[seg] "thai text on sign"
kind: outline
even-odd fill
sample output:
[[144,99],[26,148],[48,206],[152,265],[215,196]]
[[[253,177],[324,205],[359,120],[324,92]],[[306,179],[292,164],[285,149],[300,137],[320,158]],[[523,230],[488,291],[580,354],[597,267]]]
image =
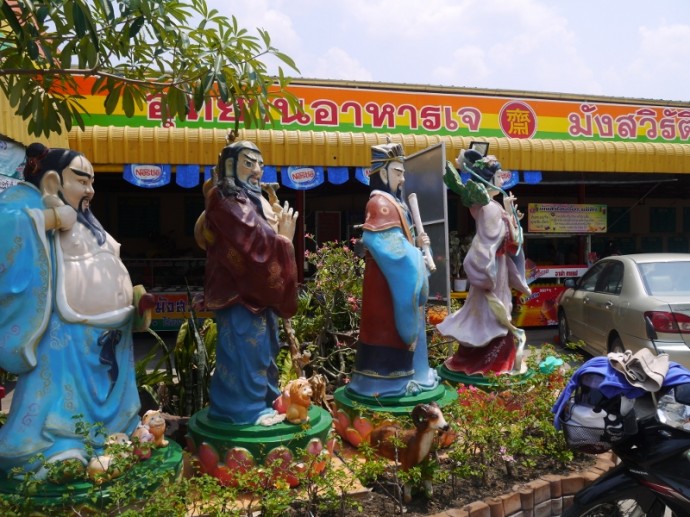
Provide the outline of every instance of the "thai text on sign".
[[565,204],[532,203],[528,205],[528,232],[533,233],[605,233],[607,229],[607,205],[591,204]]

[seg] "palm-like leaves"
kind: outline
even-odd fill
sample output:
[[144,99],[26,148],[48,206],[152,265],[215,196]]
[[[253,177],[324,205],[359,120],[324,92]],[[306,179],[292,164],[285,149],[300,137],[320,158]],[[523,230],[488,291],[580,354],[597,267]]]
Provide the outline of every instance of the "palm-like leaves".
[[177,117],[184,120],[191,109],[197,110],[213,96],[234,107],[236,130],[242,122],[247,127],[264,127],[277,111],[272,104],[276,98],[286,98],[294,111],[300,110],[296,98],[286,90],[287,80],[281,67],[277,77],[270,76],[263,59],[270,56],[292,70],[298,71],[293,60],[272,46],[270,36],[261,29],[257,38],[239,26],[234,16],[229,18],[214,10],[209,10],[205,0],[182,2],[171,0],[52,0],[40,2],[0,0],[0,86],[18,115],[29,121],[29,132],[38,136],[70,129],[75,123],[83,129],[86,110],[79,100],[76,77],[93,78],[91,94],[105,94],[104,103],[106,114],[112,114],[119,106],[128,117],[143,107],[150,96],[161,96],[165,119]]

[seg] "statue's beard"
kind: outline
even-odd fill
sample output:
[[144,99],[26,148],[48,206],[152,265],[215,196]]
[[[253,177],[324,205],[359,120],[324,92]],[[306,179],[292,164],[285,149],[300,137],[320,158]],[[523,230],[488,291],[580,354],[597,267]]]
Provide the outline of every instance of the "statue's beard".
[[[102,246],[106,240],[106,233],[100,222],[97,219],[88,207],[85,208],[85,201],[88,201],[88,198],[84,197],[80,201],[76,210],[77,214],[77,221],[87,227],[95,237],[99,246]],[[59,196],[65,204],[68,204],[60,191]]]
[[83,208],[81,203],[77,212],[77,221],[86,226],[92,233],[95,237],[99,245],[102,246],[106,240],[106,233],[103,227],[89,208]]
[[399,201],[404,203],[402,186],[400,186],[394,191],[388,186],[389,193],[399,200]]
[[237,178],[237,183],[242,187],[246,189],[259,196],[261,196],[262,191],[261,190],[260,183],[255,185],[251,183],[242,181],[238,179]]
[[223,177],[218,184],[218,188],[222,195],[226,197],[232,196],[236,196],[238,192],[242,191],[246,193],[247,197],[253,204],[256,210],[261,216],[265,218],[261,201],[262,193],[260,186],[256,187],[246,182],[240,181],[235,175]]
[[263,211],[261,200],[262,196],[262,192],[261,188],[259,184],[255,185],[248,182],[242,181],[237,178],[237,183],[244,189],[247,194],[248,198],[253,202],[256,207],[257,211],[261,216],[265,218]]

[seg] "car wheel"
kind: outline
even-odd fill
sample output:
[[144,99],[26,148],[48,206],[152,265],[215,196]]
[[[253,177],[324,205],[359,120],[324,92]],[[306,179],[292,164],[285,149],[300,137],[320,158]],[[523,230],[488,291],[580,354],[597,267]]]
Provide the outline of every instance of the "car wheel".
[[567,318],[564,311],[560,311],[558,318],[558,329],[559,343],[561,347],[565,347],[570,340],[570,330],[568,326]]
[[609,352],[616,353],[621,353],[625,352],[625,349],[621,340],[619,336],[615,336],[610,343],[609,348]]

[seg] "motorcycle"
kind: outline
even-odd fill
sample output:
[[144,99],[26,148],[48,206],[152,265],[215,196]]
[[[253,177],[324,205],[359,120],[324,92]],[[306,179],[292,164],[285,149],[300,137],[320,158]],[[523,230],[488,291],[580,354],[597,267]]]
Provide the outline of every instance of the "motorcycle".
[[572,449],[587,453],[597,454],[610,450],[617,456],[617,465],[574,496],[572,504],[564,510],[562,517],[613,517],[617,516],[690,517],[690,371],[674,363],[674,378],[655,393],[610,382],[613,375],[599,357],[595,367],[584,363],[585,370],[574,374],[570,393],[562,393],[554,408],[557,417],[553,424],[563,431],[568,444]]

